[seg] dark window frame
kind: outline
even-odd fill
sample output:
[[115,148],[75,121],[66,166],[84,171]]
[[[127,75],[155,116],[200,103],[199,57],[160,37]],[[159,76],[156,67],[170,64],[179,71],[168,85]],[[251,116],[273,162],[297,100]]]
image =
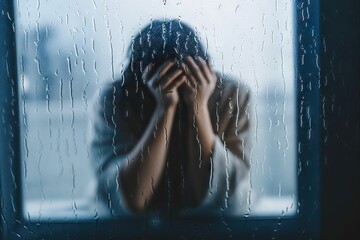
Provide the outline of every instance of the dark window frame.
[[319,50],[321,44],[319,22],[320,15],[319,0],[307,1],[297,0],[294,7],[295,19],[295,55],[296,69],[295,76],[297,92],[296,120],[298,145],[298,212],[295,216],[253,217],[192,217],[175,219],[170,222],[166,221],[155,221],[149,216],[138,218],[115,219],[111,220],[95,219],[67,222],[62,221],[32,222],[23,217],[22,194],[21,160],[20,117],[16,51],[14,1],[8,0],[0,2],[0,66],[4,69],[0,70],[0,158],[1,210],[0,214],[2,235],[4,239],[64,239],[65,235],[68,239],[109,238],[137,238],[143,236],[166,236],[170,238],[175,236],[213,238],[239,237],[260,239],[272,237],[279,239],[302,238],[318,238],[320,231],[319,211],[320,205],[320,161],[321,157],[320,134],[320,90],[319,86],[320,76],[319,62],[320,55]]

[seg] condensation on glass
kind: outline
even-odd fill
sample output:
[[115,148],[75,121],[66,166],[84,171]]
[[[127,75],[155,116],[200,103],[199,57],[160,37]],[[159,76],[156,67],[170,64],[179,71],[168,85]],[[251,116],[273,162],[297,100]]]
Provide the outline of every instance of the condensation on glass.
[[21,174],[23,182],[24,214],[32,219],[55,218],[68,219],[75,215],[93,217],[98,208],[91,205],[93,192],[92,183],[95,177],[89,161],[88,129],[89,123],[90,102],[96,91],[107,82],[115,81],[124,69],[127,51],[132,38],[139,30],[153,19],[180,19],[194,27],[208,51],[214,68],[220,73],[225,73],[245,83],[250,89],[252,102],[251,109],[254,117],[251,130],[254,136],[250,154],[251,168],[251,187],[246,214],[260,216],[281,216],[295,213],[297,204],[296,140],[295,103],[293,1],[288,0],[258,1],[225,2],[217,0],[205,1],[117,1],[28,1],[17,1],[16,12],[16,28],[18,59],[22,142],[22,157]]

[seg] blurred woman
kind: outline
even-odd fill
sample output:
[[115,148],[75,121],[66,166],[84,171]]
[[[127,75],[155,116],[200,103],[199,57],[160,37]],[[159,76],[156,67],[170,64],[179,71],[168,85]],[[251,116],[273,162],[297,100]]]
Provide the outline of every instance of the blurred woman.
[[198,38],[194,30],[180,20],[153,21],[143,29],[132,40],[128,54],[129,62],[120,78],[99,91],[93,106],[94,111],[91,117],[92,130],[91,147],[91,160],[97,175],[99,196],[116,215],[125,212],[141,212],[145,210],[152,210],[175,213],[182,209],[207,210],[226,208],[233,205],[245,206],[247,194],[249,163],[247,155],[249,120],[248,112],[249,92],[242,83],[215,73],[210,64],[208,55]]

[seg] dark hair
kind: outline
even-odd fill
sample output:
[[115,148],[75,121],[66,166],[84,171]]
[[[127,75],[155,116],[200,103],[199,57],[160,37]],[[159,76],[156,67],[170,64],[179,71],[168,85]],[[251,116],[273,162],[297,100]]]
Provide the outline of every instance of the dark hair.
[[207,54],[196,33],[192,28],[180,20],[153,20],[138,33],[132,40],[128,53],[130,61],[124,72],[124,80],[129,84],[136,83],[143,86],[143,81],[141,81],[142,74],[142,70],[151,63],[155,63],[155,67],[170,59],[174,59],[181,62],[184,57],[188,56],[197,57],[208,58]]

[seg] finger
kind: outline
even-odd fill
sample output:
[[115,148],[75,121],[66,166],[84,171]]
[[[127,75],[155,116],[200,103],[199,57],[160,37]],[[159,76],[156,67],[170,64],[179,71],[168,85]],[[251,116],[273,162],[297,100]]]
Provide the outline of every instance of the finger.
[[152,86],[157,86],[159,85],[161,80],[164,75],[175,63],[174,61],[168,61],[164,63],[157,69],[157,70],[153,76],[154,80],[152,84],[154,85]]
[[196,87],[192,85],[190,81],[189,82],[188,78],[186,78],[185,83],[184,83],[187,88],[191,89],[191,91],[196,91]]
[[173,81],[165,88],[162,90],[165,92],[171,92],[175,90],[182,84],[186,81],[186,76],[184,75],[182,75],[178,77]]
[[196,88],[197,84],[196,79],[195,81],[194,75],[193,77],[189,69],[186,64],[182,63],[182,67],[184,70],[186,77],[187,75],[187,79],[186,81],[189,85],[192,88]]
[[195,78],[198,83],[201,84],[205,84],[206,82],[206,80],[202,73],[202,72],[198,65],[192,57],[187,57],[186,60],[188,64],[186,65],[189,67],[190,71]]
[[210,67],[207,63],[203,58],[199,57],[200,58],[197,58],[200,64],[200,67],[202,71],[203,75],[204,75],[207,82],[208,83],[212,82],[211,81],[214,77],[212,72],[211,71]]
[[185,63],[181,63],[181,66],[183,70],[186,75],[191,73],[190,72],[190,71],[188,67]]
[[159,69],[158,74],[158,78],[160,78],[164,76],[168,71],[176,62],[174,61],[168,61],[164,63]]
[[210,62],[206,61],[207,65],[208,65],[208,69],[209,69],[211,74],[215,80],[217,80],[217,76],[214,70],[213,69],[212,64],[211,66]]
[[168,76],[164,77],[165,79],[164,83],[162,84],[162,88],[166,88],[168,86],[178,77],[182,74],[183,74],[183,71],[181,69],[177,69]]

